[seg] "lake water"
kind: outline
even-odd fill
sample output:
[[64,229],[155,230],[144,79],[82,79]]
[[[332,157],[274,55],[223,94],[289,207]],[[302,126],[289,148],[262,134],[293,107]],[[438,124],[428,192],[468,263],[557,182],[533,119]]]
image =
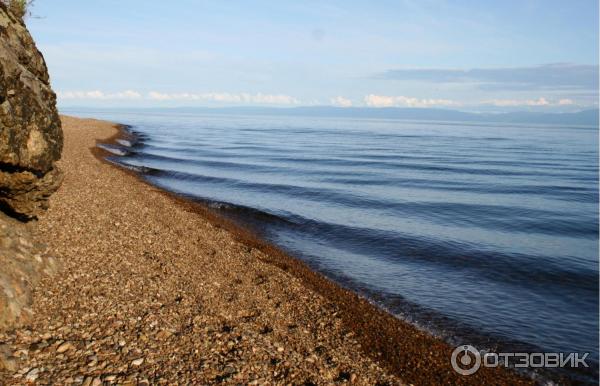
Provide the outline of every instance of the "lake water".
[[214,208],[253,227],[266,238],[343,285],[357,291],[397,315],[454,343],[466,343],[489,349],[588,353],[597,367],[598,356],[598,133],[596,129],[557,127],[508,126],[388,120],[189,114],[171,112],[71,111],[78,116],[87,115],[131,125],[140,142],[130,148],[124,141],[113,160],[138,169],[154,185],[207,202]]

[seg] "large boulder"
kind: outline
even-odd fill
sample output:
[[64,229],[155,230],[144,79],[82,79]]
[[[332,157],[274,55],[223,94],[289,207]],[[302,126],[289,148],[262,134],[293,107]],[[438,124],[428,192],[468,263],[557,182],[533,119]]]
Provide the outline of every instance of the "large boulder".
[[28,219],[35,217],[47,206],[47,199],[59,186],[62,180],[62,174],[55,165],[61,154],[63,143],[61,124],[56,107],[56,96],[50,87],[48,71],[43,57],[37,48],[23,21],[11,14],[0,0],[0,209],[16,217]]

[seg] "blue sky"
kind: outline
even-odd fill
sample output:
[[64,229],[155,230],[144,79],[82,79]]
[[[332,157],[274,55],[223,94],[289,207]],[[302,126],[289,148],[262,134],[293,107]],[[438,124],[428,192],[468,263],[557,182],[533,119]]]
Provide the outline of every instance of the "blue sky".
[[475,111],[500,110],[540,110],[567,111],[596,107],[598,103],[598,4],[597,0],[445,1],[412,0],[398,1],[172,1],[106,0],[94,2],[77,0],[37,0],[28,25],[48,63],[53,84],[61,106],[234,106],[244,105],[289,106],[304,105],[438,107]]

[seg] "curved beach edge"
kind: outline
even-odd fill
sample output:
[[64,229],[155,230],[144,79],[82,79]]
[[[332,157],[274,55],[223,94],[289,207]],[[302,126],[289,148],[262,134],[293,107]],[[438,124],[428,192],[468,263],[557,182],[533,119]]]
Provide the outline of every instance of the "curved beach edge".
[[[305,263],[262,239],[253,232],[220,215],[214,210],[201,203],[192,201],[175,193],[159,189],[159,191],[185,210],[200,215],[216,227],[227,230],[236,240],[249,248],[261,251],[265,256],[262,260],[300,279],[305,286],[321,295],[336,306],[345,327],[349,329],[360,343],[361,349],[368,355],[394,374],[410,384],[533,384],[532,380],[510,370],[498,368],[483,368],[473,375],[467,376],[460,376],[452,369],[450,359],[454,348],[443,341],[388,313],[359,295],[344,288],[312,269]],[[112,154],[97,146],[89,150],[100,160],[127,173],[140,182],[156,188],[134,171],[126,170],[105,159]],[[114,124],[116,131],[111,137],[97,140],[97,144],[118,144],[117,139],[126,139],[131,136],[126,125]]]

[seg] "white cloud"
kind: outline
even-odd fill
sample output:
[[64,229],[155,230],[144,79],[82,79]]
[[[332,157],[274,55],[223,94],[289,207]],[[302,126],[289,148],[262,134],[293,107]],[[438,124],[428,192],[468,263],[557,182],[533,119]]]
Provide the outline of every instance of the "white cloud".
[[248,94],[243,94],[244,98],[249,98],[249,100],[255,103],[276,104],[284,104],[288,105],[295,104],[300,104],[300,101],[293,97],[286,95],[271,95],[267,94],[267,95],[258,93],[260,94],[246,96]]
[[142,97],[141,94],[135,91],[131,90],[126,90],[126,91],[119,93],[115,94],[116,99],[138,99]]
[[530,100],[526,101],[526,104],[530,106],[546,106],[550,104],[550,103],[546,98],[540,97],[539,99],[535,100]]
[[462,105],[458,102],[446,99],[424,99],[402,96],[389,96],[369,94],[364,99],[365,104],[370,107],[424,107],[447,106],[457,106]]
[[232,103],[262,104],[277,105],[296,105],[300,104],[300,101],[292,96],[280,94],[266,94],[258,93],[254,94],[244,93],[237,94],[227,93],[203,93],[199,94],[191,93],[164,93],[153,91],[148,94],[148,98],[152,100],[167,101],[204,101],[209,102]]
[[571,105],[575,104],[573,100],[569,99],[560,99],[556,101],[549,100],[543,97],[536,99],[495,99],[483,101],[481,104],[486,105],[491,105],[499,107],[531,106],[537,107],[542,106],[562,106]]
[[331,99],[330,102],[332,105],[340,107],[350,107],[353,105],[352,101],[348,99],[341,96],[337,96],[337,97]]
[[574,101],[570,99],[566,98],[567,99],[561,99],[558,101],[558,105],[573,105],[574,103]]
[[172,97],[168,94],[165,94],[153,91],[148,94],[148,95],[150,99],[163,101],[164,100],[170,100],[171,98]]
[[[219,104],[250,105],[268,105],[291,106],[303,105],[308,106],[322,104],[317,100],[309,100],[301,101],[294,97],[285,94],[241,93],[191,93],[187,92],[177,93],[165,93],[157,91],[151,91],[147,93],[143,93],[133,90],[127,90],[116,92],[107,92],[99,90],[92,90],[88,91],[57,91],[58,100],[74,100],[121,101],[125,100],[175,102],[199,102]],[[550,99],[543,97],[528,99],[493,99],[476,102],[462,102],[446,99],[419,98],[403,96],[392,96],[369,94],[364,97],[364,106],[373,107],[447,107],[484,106],[507,107],[540,107],[573,106],[578,104],[573,100],[567,98],[555,99]],[[342,96],[337,96],[328,100],[331,105],[341,107],[351,107],[357,105],[351,100]]]
[[246,93],[198,93],[164,93],[156,91],[152,91],[143,96],[139,91],[127,90],[121,92],[109,93],[98,90],[91,91],[69,91],[57,92],[58,97],[62,100],[108,100],[141,99],[157,101],[196,101],[226,103],[243,104],[287,105],[299,105],[300,101],[292,96],[281,94],[268,94],[258,93],[254,94]]
[[91,91],[75,91],[57,92],[58,98],[65,100],[70,100],[77,99],[82,100],[86,99],[105,100],[137,99],[143,98],[141,94],[135,91],[131,90],[126,90],[121,92],[111,93],[107,93],[97,90]]

